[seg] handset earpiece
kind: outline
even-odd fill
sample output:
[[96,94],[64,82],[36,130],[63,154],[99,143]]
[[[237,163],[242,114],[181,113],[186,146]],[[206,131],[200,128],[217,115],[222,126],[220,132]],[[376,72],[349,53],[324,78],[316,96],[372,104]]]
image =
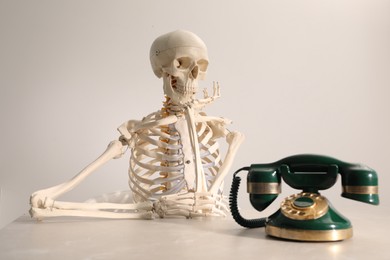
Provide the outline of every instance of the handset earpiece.
[[350,164],[343,168],[341,173],[342,179],[342,192],[341,196],[347,198],[367,203],[374,205],[379,205],[378,186],[378,178],[376,172],[372,169],[364,165],[354,164]]

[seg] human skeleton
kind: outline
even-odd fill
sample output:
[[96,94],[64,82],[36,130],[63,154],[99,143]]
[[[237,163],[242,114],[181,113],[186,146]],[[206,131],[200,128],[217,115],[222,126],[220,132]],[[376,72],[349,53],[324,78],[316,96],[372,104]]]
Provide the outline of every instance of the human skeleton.
[[[103,154],[69,181],[50,188],[37,191],[31,195],[31,216],[38,219],[56,216],[81,216],[111,218],[153,218],[156,213],[161,217],[174,216],[196,217],[201,216],[226,216],[227,208],[223,193],[223,181],[229,170],[238,149],[244,138],[240,132],[229,132],[225,126],[231,122],[224,118],[208,116],[202,111],[203,107],[220,97],[219,85],[215,82],[212,97],[204,90],[204,99],[195,99],[198,88],[198,80],[205,79],[208,63],[207,47],[199,37],[188,31],[178,30],[158,37],[151,46],[150,57],[153,70],[156,76],[163,79],[163,86],[166,99],[162,109],[145,117],[141,121],[131,120],[126,122],[118,128],[121,135],[119,139],[111,142]],[[108,161],[122,156],[128,147],[131,151],[129,174],[129,184],[133,199],[132,203],[89,202],[81,203],[57,201],[58,197],[74,188],[89,175]],[[228,146],[224,160],[222,160],[217,139],[225,137]]]

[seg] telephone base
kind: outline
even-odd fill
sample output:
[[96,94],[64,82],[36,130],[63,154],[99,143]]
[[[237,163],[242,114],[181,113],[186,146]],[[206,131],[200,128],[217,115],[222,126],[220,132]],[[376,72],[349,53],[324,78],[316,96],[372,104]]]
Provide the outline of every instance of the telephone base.
[[290,229],[278,227],[267,225],[266,228],[266,233],[271,236],[284,239],[302,241],[322,242],[329,241],[338,241],[347,239],[352,237],[353,233],[352,226],[351,228],[335,230],[314,230],[294,229]]
[[335,241],[344,240],[352,237],[353,231],[350,221],[336,211],[326,198],[317,193],[311,193],[304,192],[287,197],[283,202],[280,209],[268,218],[266,225],[266,233],[271,236],[290,240],[307,241]]

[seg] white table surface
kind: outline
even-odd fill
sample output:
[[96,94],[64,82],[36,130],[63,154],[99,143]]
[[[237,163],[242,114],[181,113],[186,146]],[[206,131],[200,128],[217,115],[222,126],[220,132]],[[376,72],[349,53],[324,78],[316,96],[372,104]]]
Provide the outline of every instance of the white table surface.
[[180,218],[145,220],[118,220],[75,218],[60,218],[46,219],[42,222],[37,222],[26,215],[19,218],[0,231],[0,259],[390,259],[389,210],[383,207],[364,207],[348,210],[354,228],[354,235],[351,239],[339,242],[296,242],[274,239],[265,235],[263,228],[253,229],[244,229],[237,225],[230,217],[223,219],[184,219]]

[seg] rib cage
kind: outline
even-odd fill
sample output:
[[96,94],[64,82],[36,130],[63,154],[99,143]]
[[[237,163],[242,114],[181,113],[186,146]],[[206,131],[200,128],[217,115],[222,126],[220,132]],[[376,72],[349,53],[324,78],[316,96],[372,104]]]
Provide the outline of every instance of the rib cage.
[[[174,194],[187,191],[186,182],[184,176],[185,167],[182,145],[179,132],[175,129],[175,125],[173,124],[147,129],[139,130],[134,137],[134,147],[131,154],[129,172],[129,186],[133,193],[134,202],[140,202],[148,200],[156,200],[165,195]],[[199,122],[195,124],[198,137],[200,156],[208,188],[211,185],[222,163],[219,150],[219,146],[217,142],[213,140],[213,132],[206,122]],[[148,116],[143,120],[156,120],[164,116],[164,112],[159,111]]]

